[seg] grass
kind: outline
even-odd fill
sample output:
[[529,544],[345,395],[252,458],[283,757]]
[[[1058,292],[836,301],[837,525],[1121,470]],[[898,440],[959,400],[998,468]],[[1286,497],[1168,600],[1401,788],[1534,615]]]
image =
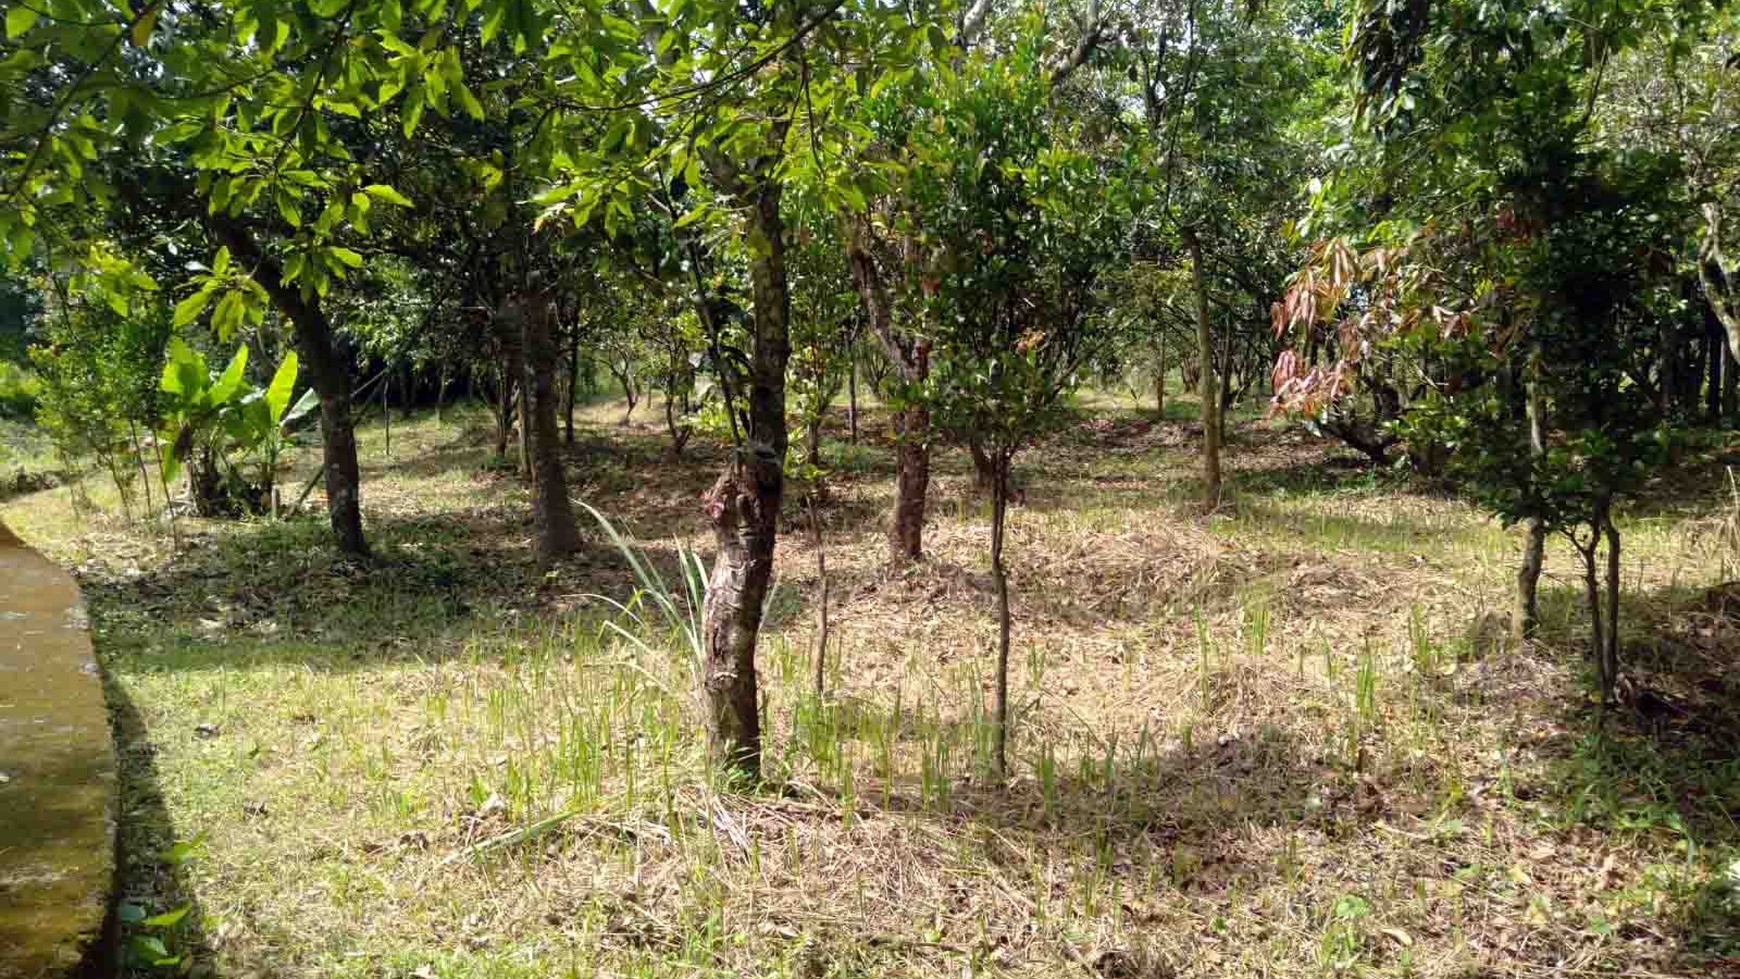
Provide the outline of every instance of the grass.
[[[1639,683],[1676,705],[1666,716],[1600,715],[1589,706],[1569,549],[1550,553],[1544,642],[1516,650],[1501,639],[1515,540],[1465,504],[1347,464],[1329,445],[1255,424],[1237,427],[1226,456],[1233,504],[1207,519],[1195,510],[1189,429],[1100,397],[1073,427],[1018,460],[1027,504],[1012,512],[1009,558],[1017,612],[1012,783],[999,790],[985,781],[994,619],[985,556],[989,506],[975,495],[965,453],[939,452],[926,564],[892,575],[882,567],[890,484],[886,418],[871,412],[858,446],[831,427],[824,455],[837,466],[822,510],[834,604],[827,696],[809,691],[817,589],[809,533],[789,515],[761,657],[771,789],[724,793],[707,776],[696,731],[693,654],[643,597],[621,551],[599,530],[582,553],[546,573],[532,561],[526,493],[514,477],[487,473],[486,417],[474,409],[394,423],[389,454],[377,421],[363,432],[364,500],[377,558],[358,564],[333,556],[318,517],[222,525],[182,519],[178,552],[165,532],[102,513],[72,517],[64,488],[14,501],[5,519],[82,577],[121,732],[128,899],[144,916],[193,906],[178,923],[132,927],[193,970],[225,976],[1681,976],[1740,973],[1734,870],[1740,851],[1732,650],[1740,645],[1740,603],[1711,590],[1733,565],[1720,531],[1718,479],[1625,521],[1626,651]],[[589,408],[571,464],[577,496],[623,522],[665,581],[677,587],[680,548],[711,549],[697,503],[720,457],[713,445],[668,463],[655,427],[619,426],[620,405]]]

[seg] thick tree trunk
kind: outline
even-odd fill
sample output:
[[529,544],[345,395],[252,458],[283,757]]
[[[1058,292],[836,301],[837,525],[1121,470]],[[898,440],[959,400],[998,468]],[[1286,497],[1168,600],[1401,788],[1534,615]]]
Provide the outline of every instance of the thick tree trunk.
[[889,531],[890,561],[897,566],[923,559],[922,540],[930,471],[929,410],[920,404],[898,410],[893,416],[896,462],[896,488],[893,519]]
[[1700,242],[1698,260],[1699,274],[1710,315],[1714,319],[1725,336],[1727,349],[1732,356],[1740,359],[1740,287],[1735,284],[1733,270],[1729,269],[1721,249],[1722,215],[1720,205],[1712,202],[1702,205],[1706,221],[1706,231]]
[[1722,417],[1731,424],[1736,420],[1737,413],[1740,413],[1740,364],[1731,352],[1725,352],[1723,358],[1721,409]]
[[786,365],[789,358],[789,296],[779,188],[766,178],[747,188],[730,162],[712,156],[708,163],[715,175],[746,206],[756,248],[751,248],[752,320],[745,431],[726,468],[704,500],[719,545],[703,612],[703,679],[710,753],[715,760],[751,780],[760,778],[760,728],[755,649],[773,565],[778,519],[783,493],[783,466],[788,448],[785,388]]
[[300,364],[321,403],[320,421],[329,517],[340,550],[362,556],[369,553],[360,518],[360,475],[352,411],[352,385],[348,360],[340,353],[329,322],[316,297],[305,298],[297,285],[283,283],[283,271],[276,259],[261,251],[251,234],[238,220],[214,215],[213,226],[218,238],[248,267],[255,269],[255,280],[293,324]]
[[1003,556],[1008,496],[1008,454],[998,447],[993,458],[993,499],[991,561],[998,616],[998,640],[995,684],[993,773],[997,782],[1002,784],[1007,778],[1007,746],[1009,726],[1008,677],[1011,640],[1011,620],[1007,576]]
[[1203,431],[1202,465],[1205,485],[1204,502],[1210,510],[1219,507],[1221,497],[1220,445],[1221,437],[1219,402],[1214,366],[1214,345],[1209,316],[1209,307],[1202,271],[1203,262],[1201,244],[1192,230],[1186,237],[1192,265],[1192,287],[1195,296],[1200,377],[1201,419]]
[[1512,643],[1518,645],[1536,635],[1539,623],[1538,584],[1543,567],[1544,555],[1545,524],[1537,517],[1524,521],[1525,535],[1516,580],[1517,586],[1512,623]]
[[544,562],[571,553],[579,547],[579,537],[560,455],[560,434],[557,421],[555,373],[560,354],[553,333],[554,304],[546,297],[535,295],[510,301],[502,309],[503,330],[519,329],[521,337],[523,372],[522,422],[534,479],[533,509],[539,559]]

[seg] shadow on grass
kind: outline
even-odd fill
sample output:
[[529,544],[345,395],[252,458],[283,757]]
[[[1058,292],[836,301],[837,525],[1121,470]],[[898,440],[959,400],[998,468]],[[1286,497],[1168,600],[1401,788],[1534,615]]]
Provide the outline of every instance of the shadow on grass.
[[146,723],[124,688],[110,677],[104,683],[117,754],[120,804],[116,903],[112,910],[118,931],[123,976],[149,977],[170,974],[213,976],[212,954],[198,899],[184,873],[188,862],[199,857],[198,839],[181,835],[187,828],[176,826],[166,807],[156,764],[156,750]]
[[[620,551],[595,527],[587,528],[584,549],[550,569],[539,568],[530,546],[530,519],[494,512],[485,515],[378,518],[369,523],[375,553],[360,561],[335,552],[323,519],[313,518],[240,526],[195,541],[165,567],[143,574],[89,573],[81,580],[100,645],[107,659],[133,669],[213,669],[250,664],[293,663],[318,669],[345,670],[391,660],[437,660],[463,653],[472,638],[504,635],[518,623],[585,605],[595,593],[626,600],[636,585]],[[670,583],[679,580],[677,557],[670,543],[644,543],[646,557]]]
[[[1708,968],[1740,969],[1740,814],[1740,673],[1736,670],[1740,641],[1740,586],[1730,584],[1713,588],[1678,586],[1622,597],[1620,704],[1604,709],[1597,704],[1592,664],[1582,660],[1582,696],[1566,707],[1557,730],[1538,747],[1555,772],[1549,798],[1565,825],[1582,825],[1623,840],[1673,839],[1681,863],[1650,872],[1668,899],[1660,914],[1660,926],[1674,936],[1685,955]],[[1575,657],[1587,649],[1587,624],[1580,590],[1561,587],[1542,594],[1544,639]]]

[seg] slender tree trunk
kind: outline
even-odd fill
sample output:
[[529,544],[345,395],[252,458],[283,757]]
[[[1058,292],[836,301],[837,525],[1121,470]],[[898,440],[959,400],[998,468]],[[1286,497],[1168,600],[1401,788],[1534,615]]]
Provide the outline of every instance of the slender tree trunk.
[[[1517,645],[1537,634],[1539,621],[1538,584],[1544,561],[1545,520],[1538,516],[1531,516],[1524,521],[1525,533],[1522,555],[1517,574],[1516,608],[1513,615],[1512,630],[1513,639]],[[1531,351],[1524,386],[1526,418],[1529,427],[1531,456],[1537,458],[1545,454],[1545,409],[1539,384],[1540,355],[1538,347]]]
[[1607,544],[1605,589],[1607,622],[1602,650],[1603,662],[1603,701],[1612,701],[1617,687],[1619,664],[1619,639],[1618,624],[1621,565],[1620,536],[1612,519],[1610,504],[1602,504],[1602,527]]
[[505,356],[500,369],[500,381],[496,402],[496,425],[494,449],[495,458],[505,461],[512,432],[512,424],[514,409],[515,375],[510,369],[510,365]]
[[1203,431],[1202,461],[1205,486],[1205,503],[1211,511],[1219,506],[1221,498],[1219,394],[1215,377],[1213,337],[1209,317],[1209,307],[1202,272],[1203,259],[1200,241],[1193,230],[1185,236],[1192,263],[1192,286],[1195,298],[1200,369],[1201,420]]
[[444,423],[445,396],[450,380],[449,366],[443,361],[439,373],[436,407],[436,422],[438,426]]
[[848,415],[850,438],[850,442],[856,446],[858,439],[858,396],[856,355],[849,358],[848,387]]
[[968,440],[969,453],[974,464],[975,489],[995,495],[996,466],[992,456],[985,449],[981,441],[975,438]]
[[760,777],[760,728],[755,649],[773,567],[778,518],[783,494],[783,466],[789,442],[786,420],[785,376],[790,353],[789,328],[790,303],[779,187],[764,176],[749,187],[731,162],[712,156],[708,163],[715,176],[746,209],[757,247],[751,250],[749,265],[752,294],[751,346],[745,419],[748,425],[725,470],[703,500],[714,527],[718,550],[705,600],[703,624],[703,678],[710,752],[716,761],[752,780]]
[[995,780],[1001,785],[1007,778],[1007,746],[1009,726],[1008,705],[1008,680],[1011,638],[1011,618],[1006,570],[1003,559],[1008,493],[1008,453],[998,446],[993,457],[993,501],[991,559],[998,618],[998,641],[995,686],[995,739],[992,763]]
[[1708,366],[1707,381],[1705,389],[1705,412],[1711,422],[1719,421],[1721,410],[1721,389],[1724,357],[1723,350],[1723,341],[1719,330],[1712,327],[1706,331],[1706,362]]
[[329,518],[341,551],[362,556],[369,553],[360,518],[360,477],[352,407],[352,383],[348,359],[340,353],[329,322],[317,297],[305,299],[298,285],[284,283],[282,269],[274,257],[264,254],[246,228],[234,218],[213,216],[213,227],[218,237],[237,258],[256,270],[255,279],[292,323],[301,364],[321,403],[320,415]]
[[1158,349],[1158,363],[1155,382],[1155,389],[1157,420],[1163,421],[1165,417],[1166,379],[1167,370],[1166,351],[1166,338],[1163,328],[1159,334]]
[[501,311],[503,332],[517,328],[521,335],[523,371],[522,421],[534,478],[534,519],[539,559],[545,562],[578,549],[579,537],[560,456],[560,438],[556,408],[555,373],[560,354],[552,330],[555,306],[547,296],[535,294],[521,299],[509,299]]
[[1721,407],[1722,417],[1731,424],[1736,420],[1736,416],[1740,411],[1740,362],[1737,362],[1733,354],[1724,347]]
[[579,341],[577,337],[570,343],[567,367],[567,383],[565,393],[563,443],[571,447],[574,443],[574,420],[576,405],[576,391],[579,375]]
[[813,692],[819,703],[825,692],[825,678],[826,658],[830,635],[829,603],[830,599],[822,525],[814,493],[808,499],[817,565],[820,595],[819,612],[819,632],[813,678]]

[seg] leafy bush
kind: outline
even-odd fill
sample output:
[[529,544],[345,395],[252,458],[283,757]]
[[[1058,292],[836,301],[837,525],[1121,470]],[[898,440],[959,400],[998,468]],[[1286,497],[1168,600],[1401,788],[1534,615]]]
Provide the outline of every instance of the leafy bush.
[[282,454],[289,443],[290,427],[318,403],[312,388],[293,406],[290,402],[299,370],[295,353],[286,354],[264,390],[246,381],[248,347],[240,346],[221,373],[212,373],[204,356],[177,338],[171,340],[159,387],[162,397],[163,419],[159,442],[165,479],[174,479],[184,467],[188,472],[195,510],[205,516],[268,510]]
[[34,417],[42,390],[42,380],[33,372],[7,361],[0,361],[0,418],[24,420]]

